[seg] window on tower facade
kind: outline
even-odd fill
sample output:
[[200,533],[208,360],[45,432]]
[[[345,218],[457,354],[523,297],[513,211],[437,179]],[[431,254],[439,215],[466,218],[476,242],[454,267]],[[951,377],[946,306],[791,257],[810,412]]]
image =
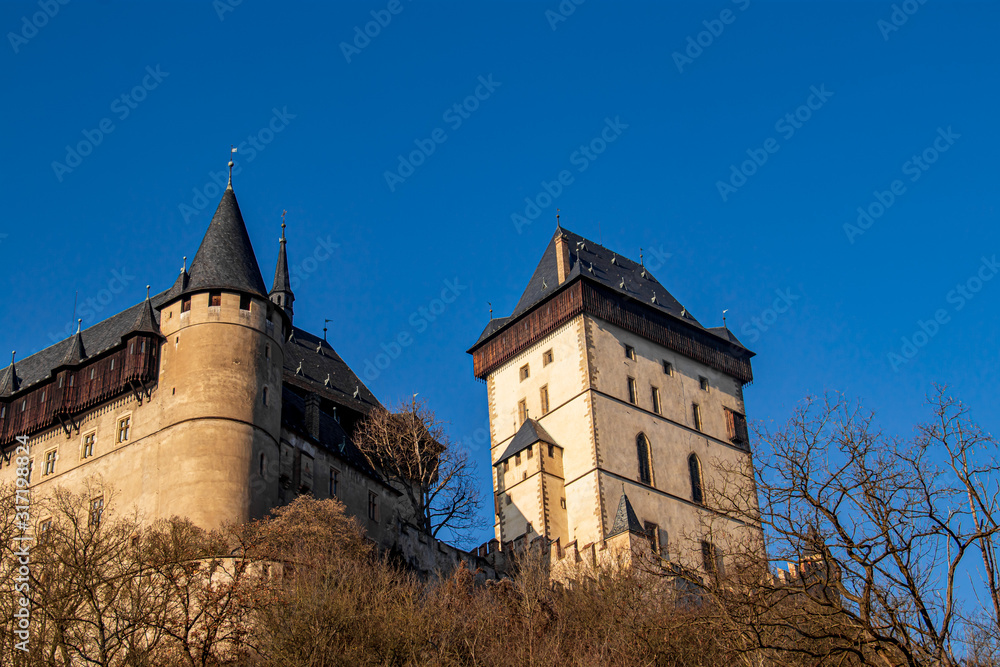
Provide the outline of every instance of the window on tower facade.
[[119,419],[117,429],[116,441],[119,443],[127,442],[130,436],[131,420],[131,416],[126,416]]
[[186,297],[182,299],[181,309],[181,313],[188,312],[191,310],[191,297]]
[[636,353],[634,347],[629,345],[625,345],[625,356],[629,359],[635,361],[636,359]]
[[703,504],[703,486],[702,471],[699,459],[696,454],[692,453],[688,459],[689,471],[691,486],[692,501],[698,504]]
[[251,311],[251,297],[248,295],[240,295],[240,309],[246,311]]
[[530,377],[530,371],[529,364],[526,364],[520,368],[519,372],[520,380],[523,381]]
[[93,455],[95,440],[96,442],[96,432],[90,432],[92,433],[85,434],[83,440],[83,445],[82,458],[87,458]]
[[379,502],[378,495],[373,492],[369,492],[368,515],[370,520],[378,522],[379,518]]
[[692,416],[694,428],[699,431],[702,431],[702,418],[699,404],[692,404]]
[[659,414],[661,413],[660,398],[659,391],[657,387],[653,386],[651,389],[652,409],[654,413]]
[[735,444],[745,448],[749,442],[747,425],[745,415],[726,408],[725,410],[727,421],[728,434],[731,441]]
[[644,522],[644,531],[649,541],[652,552],[657,554],[659,551],[660,530],[658,525],[652,522]]
[[674,374],[673,366],[668,360],[663,360],[662,362],[664,374],[671,376]]
[[210,291],[209,294],[209,307],[216,307],[221,306],[222,296],[221,291]]
[[56,457],[57,455],[56,450],[51,450],[45,453],[44,469],[43,474],[46,475],[53,474],[55,471]]
[[89,520],[89,524],[94,527],[98,527],[100,525],[104,508],[104,499],[102,495],[100,497],[92,499],[90,503]]
[[552,349],[543,352],[542,358],[543,360],[543,367],[553,362],[554,358]]
[[701,390],[708,392],[710,387],[709,382],[707,378],[703,376],[699,376],[699,381]]
[[628,393],[628,398],[629,402],[633,404],[637,404],[637,395],[636,380],[631,377],[627,377]]
[[549,398],[548,389],[547,385],[540,387],[541,414],[542,415],[546,415],[549,411]]
[[521,399],[518,404],[519,425],[524,423],[524,422],[528,417],[528,410],[526,402],[526,399]]
[[340,471],[334,468],[330,468],[330,497],[338,497],[339,489],[339,477]]
[[714,576],[718,573],[717,564],[717,559],[715,546],[709,541],[701,541],[701,548],[703,564],[704,569],[709,575]]
[[652,485],[652,480],[650,445],[648,438],[641,432],[636,439],[638,466],[639,479],[643,484]]

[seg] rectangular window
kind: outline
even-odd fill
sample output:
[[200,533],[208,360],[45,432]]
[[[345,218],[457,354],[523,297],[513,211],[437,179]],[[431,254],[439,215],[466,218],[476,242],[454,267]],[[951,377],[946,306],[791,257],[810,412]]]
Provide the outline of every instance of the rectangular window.
[[540,388],[541,410],[541,414],[544,415],[549,412],[549,397],[547,385]]
[[82,458],[85,459],[92,456],[93,454],[96,437],[96,432],[90,432],[92,433],[85,434],[83,440],[83,447]]
[[709,380],[703,376],[699,376],[700,388],[704,391],[709,391]]
[[523,423],[528,417],[528,411],[526,403],[526,399],[519,400],[518,406],[519,424],[523,424]]
[[191,309],[191,297],[186,297],[182,299],[181,309],[181,313],[189,312]]
[[659,553],[659,528],[657,524],[650,522],[644,522],[644,530],[649,541],[652,552],[655,553]]
[[40,522],[37,533],[38,533],[37,543],[41,544],[46,543],[50,537],[50,533],[52,526],[52,519],[46,519]]
[[699,431],[703,430],[702,429],[702,419],[700,410],[700,406],[697,404],[692,404],[692,415],[694,424],[694,428]]
[[637,404],[637,399],[636,380],[631,377],[627,377],[628,391],[628,398],[629,402],[633,404]]
[[45,453],[44,470],[43,474],[46,475],[53,474],[55,471],[56,455],[56,450],[51,450]]
[[521,461],[521,455],[522,454],[519,453],[515,454],[515,466],[516,466],[520,465]]
[[339,471],[334,468],[330,468],[330,478],[329,482],[330,492],[330,497],[338,497],[339,485]]
[[652,409],[655,414],[661,414],[660,398],[659,391],[657,387],[653,386],[651,389]]
[[251,311],[251,297],[248,295],[240,295],[240,310],[247,311]]
[[554,455],[554,445],[550,444],[548,446],[548,457],[553,459]]
[[674,373],[673,366],[669,361],[663,360],[662,362],[664,375],[665,374],[672,377]]
[[747,425],[745,415],[726,408],[725,410],[727,421],[728,434],[731,441],[735,444],[745,447],[749,441]]
[[566,502],[565,498],[561,498],[560,504],[562,509],[566,509]]
[[89,524],[95,527],[99,526],[102,518],[104,506],[104,498],[102,496],[91,500],[89,515]]
[[209,294],[209,307],[216,307],[221,306],[222,295],[220,291],[210,291]]
[[116,439],[117,443],[123,443],[127,441],[130,435],[131,418],[130,416],[126,416],[119,419],[117,429],[117,435]]
[[553,362],[554,358],[552,349],[543,352],[542,358],[543,360],[543,367],[544,367]]
[[524,381],[525,379],[529,378],[530,374],[530,369],[528,364],[521,367],[519,373],[520,381]]
[[527,449],[527,459],[531,459],[533,456],[533,446],[529,446]]
[[629,345],[625,345],[625,356],[629,359],[635,361],[636,359],[636,355],[634,347]]
[[368,495],[368,516],[370,520],[378,522],[379,518],[379,510],[378,495],[370,491]]
[[717,574],[716,550],[713,544],[707,541],[701,541],[701,547],[703,566],[705,570],[709,575],[713,576]]
[[505,460],[503,463],[503,469],[505,473],[509,471],[509,460]]

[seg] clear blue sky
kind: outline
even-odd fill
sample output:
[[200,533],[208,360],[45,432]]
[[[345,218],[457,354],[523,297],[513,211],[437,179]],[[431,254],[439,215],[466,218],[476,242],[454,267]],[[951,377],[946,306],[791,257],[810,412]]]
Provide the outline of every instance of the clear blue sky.
[[[487,421],[486,393],[465,353],[487,322],[490,301],[497,315],[509,314],[553,231],[556,206],[566,227],[634,258],[642,246],[657,278],[705,325],[718,325],[726,308],[730,327],[758,354],[746,399],[749,418],[782,423],[806,394],[836,389],[865,399],[890,428],[908,436],[932,382],[948,382],[987,428],[997,430],[998,280],[989,261],[1000,251],[997,211],[998,5],[939,1],[881,2],[820,2],[584,3],[534,2],[447,3],[425,0],[367,3],[147,2],[35,0],[0,5],[3,187],[0,349],[27,356],[66,335],[76,291],[100,319],[172,284],[184,256],[193,257],[219,198],[209,173],[224,170],[230,143],[241,144],[235,187],[267,283],[271,283],[282,209],[288,209],[289,259],[307,272],[296,288],[296,324],[318,333],[330,317],[332,345],[358,372],[403,331],[415,341],[368,385],[387,404],[419,392],[450,424],[453,438],[470,442]],[[447,286],[458,281],[457,298],[431,322],[421,315]],[[435,150],[411,172],[398,161],[430,140]],[[553,202],[536,196],[566,169],[569,178]],[[533,213],[524,198],[536,199],[539,217],[518,230],[511,215]],[[99,137],[101,141],[77,161],[66,149]],[[880,215],[857,227],[858,206]],[[917,322],[941,320],[925,337]],[[482,465],[483,490],[489,494],[489,466]],[[917,341],[908,360],[901,338]]]

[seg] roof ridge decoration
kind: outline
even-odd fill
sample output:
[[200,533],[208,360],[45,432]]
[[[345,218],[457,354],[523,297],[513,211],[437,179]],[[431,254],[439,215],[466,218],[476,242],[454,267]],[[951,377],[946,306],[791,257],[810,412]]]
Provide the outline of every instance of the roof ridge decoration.
[[630,532],[645,535],[645,530],[641,524],[625,492],[623,483],[622,494],[611,531],[606,538],[610,538],[625,532]]

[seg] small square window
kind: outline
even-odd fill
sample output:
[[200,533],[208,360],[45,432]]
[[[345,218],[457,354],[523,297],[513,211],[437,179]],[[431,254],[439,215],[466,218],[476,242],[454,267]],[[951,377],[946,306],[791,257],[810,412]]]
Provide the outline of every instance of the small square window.
[[669,376],[673,376],[674,372],[673,365],[669,361],[663,360],[662,362],[664,375],[665,374]]
[[530,369],[528,364],[521,367],[519,373],[520,377],[520,381],[524,381],[525,379],[529,378],[530,374]]
[[552,349],[543,352],[542,358],[543,360],[543,367],[553,362],[554,358]]
[[119,444],[128,441],[130,434],[131,420],[131,416],[126,416],[119,419],[117,429],[117,435],[116,439]]
[[631,377],[627,377],[628,391],[628,398],[629,402],[633,404],[637,404],[637,399],[636,380]]
[[182,300],[181,309],[181,313],[189,312],[191,309],[191,297],[186,297]]
[[251,297],[248,295],[240,295],[240,310],[247,311],[251,311]]
[[699,376],[699,381],[701,390],[705,391],[709,391],[709,379],[703,376]]
[[209,307],[217,307],[221,306],[222,296],[221,291],[210,291],[209,294]]
[[636,355],[634,347],[629,345],[625,345],[625,356],[629,359],[635,361],[636,359]]

